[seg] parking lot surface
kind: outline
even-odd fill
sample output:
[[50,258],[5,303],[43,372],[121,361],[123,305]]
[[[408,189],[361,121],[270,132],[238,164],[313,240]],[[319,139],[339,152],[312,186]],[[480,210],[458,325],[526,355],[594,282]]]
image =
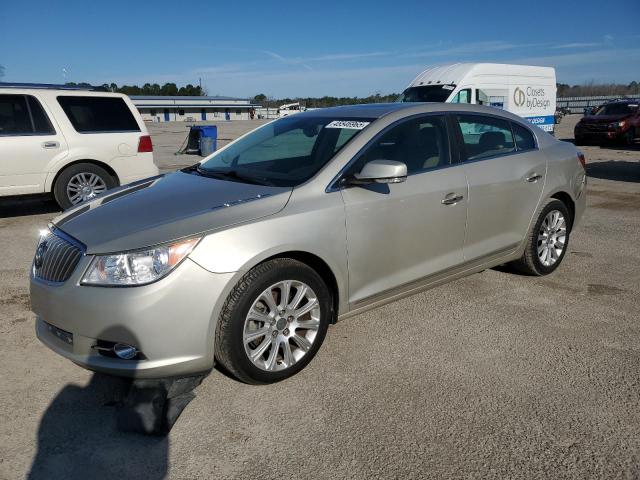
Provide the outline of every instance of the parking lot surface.
[[[299,375],[278,384],[258,387],[240,384],[215,369],[205,380],[167,438],[153,438],[116,431],[114,411],[120,396],[118,381],[83,370],[43,347],[34,336],[34,316],[29,310],[28,273],[39,229],[58,213],[54,203],[40,199],[0,201],[0,240],[3,250],[0,279],[0,478],[80,478],[640,478],[640,148],[583,147],[589,163],[588,208],[580,226],[572,233],[567,256],[555,274],[539,278],[520,276],[501,268],[486,271],[342,321],[331,328],[318,356]],[[195,163],[198,157],[173,155],[188,132],[184,124],[151,125],[157,164],[164,171]],[[234,138],[258,125],[258,121],[220,124],[220,138]],[[569,116],[558,127],[558,138],[570,139],[577,116]]]

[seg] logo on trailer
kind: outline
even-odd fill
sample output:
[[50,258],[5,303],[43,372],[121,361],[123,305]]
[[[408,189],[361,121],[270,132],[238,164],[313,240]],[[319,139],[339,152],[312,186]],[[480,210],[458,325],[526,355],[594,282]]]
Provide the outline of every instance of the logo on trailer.
[[524,92],[520,87],[516,87],[513,98],[514,100],[515,105],[519,107],[523,106],[525,102],[525,94]]

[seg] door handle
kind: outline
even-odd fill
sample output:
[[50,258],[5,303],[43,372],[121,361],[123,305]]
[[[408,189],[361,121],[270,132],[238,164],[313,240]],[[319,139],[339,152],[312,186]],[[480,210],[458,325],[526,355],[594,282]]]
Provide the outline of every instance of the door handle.
[[533,183],[537,182],[538,180],[542,178],[542,175],[534,173],[529,176],[525,178],[526,182]]
[[444,199],[440,200],[443,205],[453,205],[463,200],[464,196],[459,194],[451,193],[447,195],[446,195]]
[[42,147],[46,149],[51,149],[60,147],[59,146],[59,142],[55,141],[47,141],[42,143]]

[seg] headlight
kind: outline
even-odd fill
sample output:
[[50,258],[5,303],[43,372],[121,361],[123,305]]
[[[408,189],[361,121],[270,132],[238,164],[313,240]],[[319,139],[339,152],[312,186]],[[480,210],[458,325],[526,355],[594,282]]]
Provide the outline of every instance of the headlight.
[[143,250],[107,255],[101,255],[94,257],[80,284],[102,286],[136,286],[148,284],[158,280],[173,270],[193,249],[201,238],[194,238],[186,240]]

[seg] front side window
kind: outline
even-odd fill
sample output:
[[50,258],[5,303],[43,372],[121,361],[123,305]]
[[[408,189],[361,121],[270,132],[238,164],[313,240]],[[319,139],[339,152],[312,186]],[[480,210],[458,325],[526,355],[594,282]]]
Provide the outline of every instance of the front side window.
[[123,99],[118,97],[74,96],[59,96],[57,100],[77,132],[84,133],[123,132],[136,132],[140,129],[132,113]]
[[34,97],[27,95],[13,95],[0,95],[0,135],[4,136],[33,135],[39,135],[54,134],[55,132],[47,116],[39,102]]
[[444,166],[450,163],[449,159],[448,138],[445,117],[440,115],[433,115],[408,120],[391,128],[373,141],[357,161],[354,167],[354,171],[360,171],[366,163],[375,160],[391,160],[406,163],[408,176],[409,175]]
[[477,115],[458,115],[457,119],[462,135],[467,160],[477,160],[489,157],[511,153],[515,151],[515,146],[509,121],[493,117]]
[[461,90],[452,98],[451,103],[465,103],[470,104],[471,102],[471,89],[468,88],[466,89]]
[[296,115],[283,118],[267,124],[212,155],[199,166],[198,171],[204,175],[219,176],[230,180],[281,186],[296,186],[306,181],[318,172],[342,148],[373,120],[365,118],[353,119],[345,119]]

